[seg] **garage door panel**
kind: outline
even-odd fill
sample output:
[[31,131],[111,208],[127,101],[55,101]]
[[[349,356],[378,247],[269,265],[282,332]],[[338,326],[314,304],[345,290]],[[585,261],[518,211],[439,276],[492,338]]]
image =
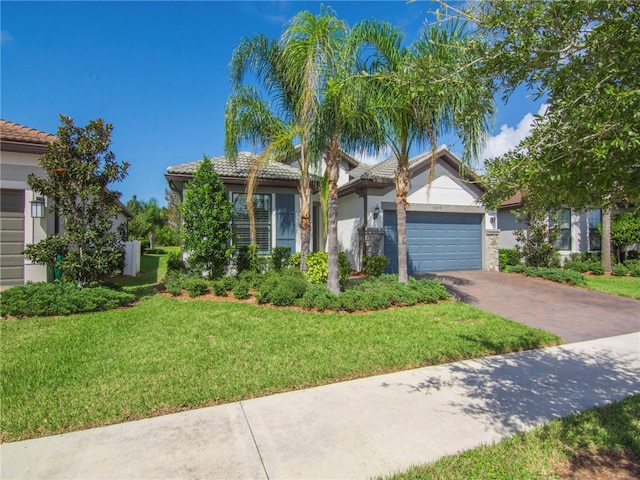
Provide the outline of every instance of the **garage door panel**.
[[[481,214],[430,213],[424,212],[407,212],[407,260],[409,273],[456,270],[480,269],[482,261],[482,237]],[[386,271],[397,272],[397,220],[393,211],[387,211],[384,215],[385,245],[385,253],[390,260]]]

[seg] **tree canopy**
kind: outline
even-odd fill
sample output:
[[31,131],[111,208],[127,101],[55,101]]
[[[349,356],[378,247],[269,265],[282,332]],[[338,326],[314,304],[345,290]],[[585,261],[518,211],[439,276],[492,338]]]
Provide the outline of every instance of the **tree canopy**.
[[50,236],[36,244],[28,244],[25,249],[25,256],[36,263],[54,265],[61,271],[63,278],[82,285],[122,272],[124,257],[123,243],[125,230],[115,231],[114,223],[121,209],[120,193],[109,188],[112,183],[124,180],[129,164],[117,162],[114,154],[110,149],[112,125],[100,119],[90,121],[86,127],[77,127],[69,116],[60,115],[61,123],[57,132],[58,142],[53,142],[48,145],[46,154],[41,157],[39,163],[47,174],[47,178],[40,178],[33,174],[28,175],[27,182],[34,191],[48,198],[53,205],[52,211],[60,214],[64,222],[64,230],[62,234]]
[[183,246],[189,267],[197,271],[206,273],[213,279],[223,274],[226,267],[232,251],[231,240],[233,235],[231,226],[233,219],[233,208],[224,185],[214,170],[210,159],[205,156],[197,168],[192,180],[188,183],[181,209],[183,220],[182,232],[183,238]]
[[538,95],[548,97],[547,111],[535,120],[531,135],[512,151],[487,163],[485,204],[496,206],[519,190],[531,208],[555,209],[566,205],[578,210],[589,208],[608,208],[621,201],[640,206],[640,78],[637,73],[640,57],[640,4],[637,0],[622,0],[542,2],[536,0],[492,1],[468,7],[463,13],[478,26],[478,33],[491,41],[492,47],[487,56],[487,67],[508,94],[522,83]]

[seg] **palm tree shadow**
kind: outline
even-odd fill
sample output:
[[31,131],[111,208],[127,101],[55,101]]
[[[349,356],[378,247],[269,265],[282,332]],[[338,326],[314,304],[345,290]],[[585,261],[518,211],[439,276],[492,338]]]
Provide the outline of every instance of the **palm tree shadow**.
[[[437,367],[446,369],[446,374],[430,375],[430,368],[423,370],[425,376],[416,383],[395,385],[407,389],[407,393],[429,396],[442,392],[447,393],[448,407],[466,416],[503,436],[526,430],[554,419],[567,416],[597,406],[606,405],[640,393],[640,362],[637,352],[614,356],[605,349],[576,353],[564,347],[559,347],[461,362]],[[629,433],[636,436],[640,427],[629,420],[629,426],[637,431]],[[606,425],[603,418],[603,428],[615,428]],[[384,387],[393,386],[385,383]]]
[[413,275],[417,279],[429,279],[439,281],[456,300],[465,303],[473,305],[478,304],[478,298],[464,291],[459,287],[474,285],[475,282],[458,276],[432,273],[421,273]]

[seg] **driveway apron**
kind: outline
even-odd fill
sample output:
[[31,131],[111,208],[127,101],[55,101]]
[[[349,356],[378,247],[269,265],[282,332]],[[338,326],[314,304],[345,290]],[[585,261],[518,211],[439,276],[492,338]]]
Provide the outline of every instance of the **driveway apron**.
[[576,342],[630,333],[640,331],[640,301],[571,286],[563,285],[550,281],[494,271],[461,271],[421,275],[420,278],[434,278],[442,282],[458,300],[529,326],[542,329],[560,336],[566,342]]

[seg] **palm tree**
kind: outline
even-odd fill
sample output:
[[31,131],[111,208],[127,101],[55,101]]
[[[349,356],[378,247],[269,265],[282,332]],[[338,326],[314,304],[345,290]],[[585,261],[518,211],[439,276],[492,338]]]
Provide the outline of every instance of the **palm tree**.
[[[284,160],[295,156],[294,141],[305,137],[296,107],[298,103],[299,88],[290,87],[291,83],[287,78],[288,72],[283,61],[284,53],[280,42],[269,39],[261,33],[241,41],[234,51],[230,64],[232,83],[232,92],[225,107],[225,153],[233,162],[237,157],[237,149],[240,142],[249,141],[261,147],[263,151],[252,164],[248,175],[246,192],[248,214],[250,219],[252,240],[255,249],[257,243],[253,199],[253,194],[257,186],[260,169],[266,162]],[[306,270],[305,254],[309,252],[311,186],[309,178],[310,160],[303,143],[300,161],[300,177],[299,190],[301,202],[302,257],[301,269]],[[246,71],[254,73],[260,85],[270,97],[270,103],[262,97],[256,88],[242,84]]]
[[468,163],[477,153],[483,143],[494,111],[493,92],[490,82],[475,72],[475,63],[469,39],[464,35],[464,26],[454,25],[449,31],[434,27],[425,30],[420,38],[409,46],[403,46],[404,36],[400,29],[388,23],[373,20],[361,22],[354,27],[353,36],[360,45],[360,70],[368,72],[372,91],[369,95],[378,103],[379,121],[388,145],[397,160],[396,192],[398,243],[398,279],[406,284],[408,280],[406,245],[406,212],[410,206],[407,200],[409,189],[409,157],[412,147],[430,144],[432,151],[430,182],[433,177],[436,161],[435,154],[439,137],[448,131],[455,131],[464,141],[463,162]]

